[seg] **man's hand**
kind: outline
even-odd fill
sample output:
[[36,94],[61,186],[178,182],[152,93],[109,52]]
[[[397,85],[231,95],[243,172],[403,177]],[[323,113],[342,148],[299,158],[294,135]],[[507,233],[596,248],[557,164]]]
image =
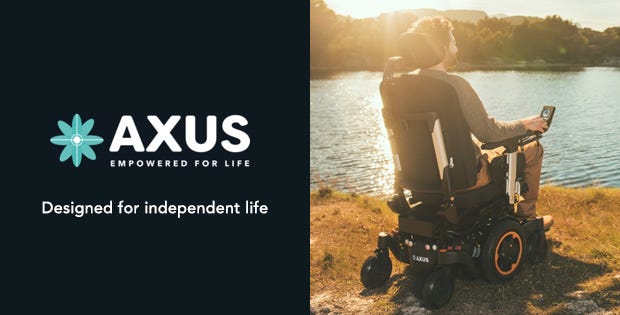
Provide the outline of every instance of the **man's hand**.
[[520,120],[521,122],[524,126],[526,130],[534,132],[538,132],[542,133],[546,131],[548,128],[547,124],[540,116],[537,115],[526,118]]

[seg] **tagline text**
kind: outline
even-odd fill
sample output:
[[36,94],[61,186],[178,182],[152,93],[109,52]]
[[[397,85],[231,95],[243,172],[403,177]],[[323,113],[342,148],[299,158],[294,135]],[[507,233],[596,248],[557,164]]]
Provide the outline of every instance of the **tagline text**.
[[221,215],[225,216],[244,215],[267,215],[270,207],[259,200],[246,200],[241,202],[223,203],[212,200],[208,202],[196,204],[187,204],[171,202],[167,200],[158,203],[156,202],[145,201],[138,203],[133,203],[122,200],[117,201],[109,200],[108,202],[100,204],[82,204],[72,201],[67,204],[56,203],[49,201],[42,201],[41,206],[41,213],[44,215],[69,215],[78,218],[100,215],[118,215],[122,216],[141,215],[145,215],[149,216],[158,215],[172,216],[181,219],[188,216],[211,215]]
[[250,168],[250,160],[231,159],[229,160],[217,160],[213,159],[209,160],[195,160],[191,161],[185,160],[133,160],[110,160],[109,165],[112,168],[130,168],[134,167],[141,168],[184,168],[189,167],[216,168],[220,167],[229,168]]

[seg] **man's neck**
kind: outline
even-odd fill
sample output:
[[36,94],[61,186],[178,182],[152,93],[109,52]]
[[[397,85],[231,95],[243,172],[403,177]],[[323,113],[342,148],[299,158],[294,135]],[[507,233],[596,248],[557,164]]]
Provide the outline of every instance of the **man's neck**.
[[436,65],[426,68],[424,69],[426,70],[430,70],[441,71],[446,72],[446,69],[443,63],[443,62]]

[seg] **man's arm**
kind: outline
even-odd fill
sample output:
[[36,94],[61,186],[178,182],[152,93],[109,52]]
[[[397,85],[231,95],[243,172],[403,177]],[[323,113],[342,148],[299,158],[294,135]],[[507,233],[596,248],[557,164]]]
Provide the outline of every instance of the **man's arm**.
[[489,116],[479,97],[468,82],[462,78],[455,76],[458,80],[456,86],[464,116],[473,134],[482,142],[495,142],[525,134],[527,130],[525,124],[525,120],[503,121],[497,120],[493,117]]

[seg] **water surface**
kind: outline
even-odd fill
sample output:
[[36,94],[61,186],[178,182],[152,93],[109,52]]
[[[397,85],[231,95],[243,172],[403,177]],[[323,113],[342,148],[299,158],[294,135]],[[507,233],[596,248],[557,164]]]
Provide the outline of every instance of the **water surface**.
[[[596,185],[603,186],[620,187],[620,68],[586,68],[581,71],[554,72],[534,71],[480,71],[457,73],[469,81],[476,91],[490,114],[501,120],[512,120],[539,113],[543,105],[553,105],[557,106],[552,127],[541,140],[545,150],[541,180],[544,185],[559,185],[573,187]],[[321,184],[328,184],[341,190],[378,195],[386,195],[392,192],[393,172],[392,158],[381,115],[382,106],[378,88],[383,73],[377,72],[343,72],[311,78],[310,85],[310,175],[311,189]]]

